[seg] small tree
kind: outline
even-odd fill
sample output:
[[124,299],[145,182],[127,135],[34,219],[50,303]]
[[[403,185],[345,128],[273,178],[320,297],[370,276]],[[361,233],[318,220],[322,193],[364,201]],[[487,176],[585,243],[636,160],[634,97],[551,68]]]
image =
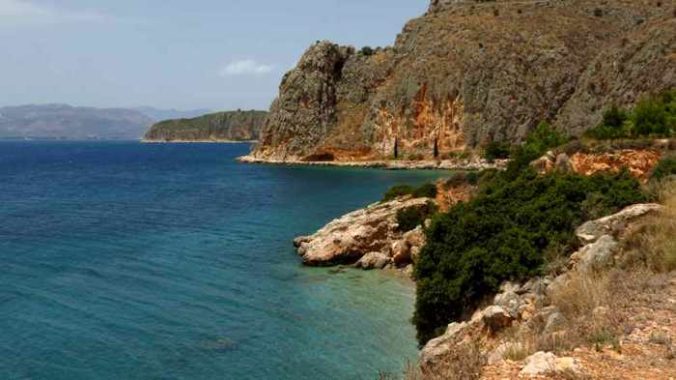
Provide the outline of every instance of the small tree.
[[374,49],[369,46],[364,46],[360,51],[361,54],[365,56],[370,56],[374,54]]

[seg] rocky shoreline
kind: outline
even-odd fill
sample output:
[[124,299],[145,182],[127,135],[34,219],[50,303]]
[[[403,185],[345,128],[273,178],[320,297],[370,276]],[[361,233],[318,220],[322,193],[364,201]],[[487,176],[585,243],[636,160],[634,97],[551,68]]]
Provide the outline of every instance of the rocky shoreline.
[[237,158],[240,163],[256,164],[279,165],[287,165],[292,166],[296,165],[313,166],[338,167],[369,168],[376,168],[392,170],[473,170],[502,169],[506,167],[507,160],[498,160],[491,162],[484,159],[472,158],[474,159],[424,160],[376,160],[354,161],[318,161],[288,160],[263,159],[248,155]]
[[140,142],[144,144],[205,144],[209,143],[218,144],[234,144],[245,143],[254,144],[258,142],[257,140],[223,140],[219,139],[199,140],[156,140],[142,139]]
[[428,198],[397,198],[388,202],[376,203],[359,210],[354,211],[332,221],[312,235],[294,238],[294,244],[305,265],[314,266],[325,266],[345,264],[365,269],[399,268],[411,271],[412,265],[425,242],[424,229],[420,226],[408,231],[401,231],[396,219],[397,212],[408,209],[421,209],[434,200]]

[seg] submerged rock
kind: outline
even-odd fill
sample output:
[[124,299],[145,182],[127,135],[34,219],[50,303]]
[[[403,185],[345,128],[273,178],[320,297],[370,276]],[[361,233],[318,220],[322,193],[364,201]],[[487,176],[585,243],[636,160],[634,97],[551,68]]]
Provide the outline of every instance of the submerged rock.
[[373,269],[382,269],[386,267],[391,261],[390,257],[380,252],[370,252],[365,255],[357,262],[355,266],[366,270]]

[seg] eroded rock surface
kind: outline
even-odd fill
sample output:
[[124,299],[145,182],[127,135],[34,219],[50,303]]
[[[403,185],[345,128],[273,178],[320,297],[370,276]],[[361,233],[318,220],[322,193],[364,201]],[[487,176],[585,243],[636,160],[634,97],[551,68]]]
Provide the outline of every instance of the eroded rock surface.
[[418,254],[424,242],[424,234],[421,228],[406,232],[400,231],[396,219],[396,215],[398,211],[411,208],[424,208],[431,200],[427,198],[401,198],[392,201],[374,204],[365,208],[352,212],[334,220],[311,236],[299,237],[294,240],[294,244],[306,265],[352,264],[360,260],[364,255],[369,254],[367,262],[362,262],[359,266],[376,267],[370,263],[380,264],[383,256],[395,261],[397,265],[404,266],[412,261],[414,256]]

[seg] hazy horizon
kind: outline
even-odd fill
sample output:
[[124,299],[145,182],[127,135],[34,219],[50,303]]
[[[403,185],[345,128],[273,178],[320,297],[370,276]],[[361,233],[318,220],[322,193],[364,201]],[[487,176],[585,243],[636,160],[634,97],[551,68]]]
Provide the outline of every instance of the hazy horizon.
[[367,2],[355,0],[331,0],[320,3],[305,0],[283,2],[265,1],[257,2],[204,0],[190,3],[153,0],[142,3],[126,0],[109,3],[81,0],[0,0],[0,41],[8,53],[0,63],[0,86],[4,89],[0,96],[0,107],[25,105],[64,104],[80,107],[115,108],[151,107],[161,109],[187,110],[268,109],[283,74],[293,67],[307,47],[317,40],[328,40],[357,47],[391,45],[406,21],[423,13],[429,0],[374,0]]

